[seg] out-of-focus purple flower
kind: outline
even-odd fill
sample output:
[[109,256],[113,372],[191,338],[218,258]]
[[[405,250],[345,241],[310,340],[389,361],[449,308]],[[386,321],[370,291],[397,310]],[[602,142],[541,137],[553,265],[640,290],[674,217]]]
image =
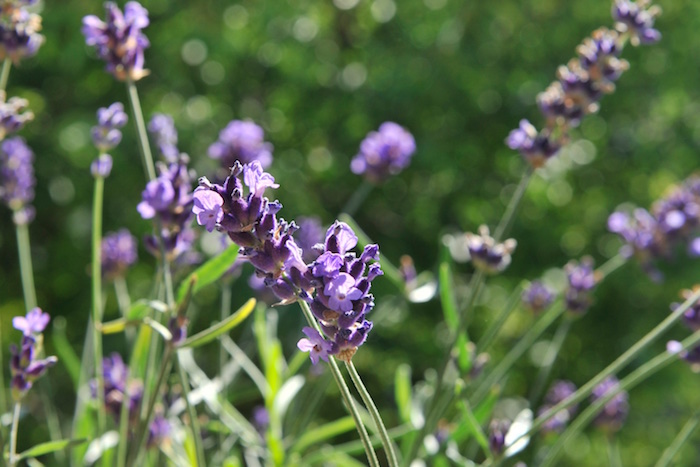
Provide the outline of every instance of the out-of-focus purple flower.
[[172,430],[169,422],[160,412],[153,415],[153,419],[149,427],[149,431],[147,443],[147,447],[152,448],[156,448],[160,446],[164,440],[167,440]]
[[571,261],[564,267],[567,274],[568,286],[565,296],[566,309],[571,312],[578,315],[583,314],[590,306],[592,302],[591,292],[600,279],[600,276],[595,272],[594,267],[593,259],[589,257],[585,257],[579,262]]
[[99,155],[97,159],[95,159],[91,165],[91,174],[96,178],[105,178],[109,176],[111,172],[113,164],[112,157],[108,154],[102,154]]
[[106,15],[106,21],[102,21],[96,15],[90,15],[83,18],[82,31],[86,39],[86,45],[95,47],[98,57],[106,61],[106,70],[119,80],[124,81],[128,80],[136,81],[146,76],[149,72],[143,68],[144,64],[144,49],[151,45],[141,30],[149,25],[148,11],[136,1],[126,2],[123,13],[115,3],[111,2],[105,3]]
[[101,243],[102,276],[108,280],[123,276],[127,268],[136,262],[137,258],[137,242],[135,237],[126,229],[122,229],[117,232],[105,235]]
[[35,182],[33,164],[34,154],[21,137],[13,137],[0,142],[0,198],[14,213],[13,219],[16,224],[27,224],[34,218],[34,210],[30,203],[34,200],[34,188]]
[[29,311],[25,317],[21,316],[14,317],[12,321],[14,328],[23,332],[24,336],[30,336],[42,333],[50,321],[50,316],[46,313],[42,312],[40,308],[36,307]]
[[178,138],[178,134],[174,124],[174,120],[170,115],[164,114],[154,114],[151,119],[148,126],[148,131],[153,135],[159,151],[167,162],[176,162],[179,156],[180,152],[177,147]]
[[[549,390],[545,397],[544,405],[538,410],[538,415],[541,415],[569,397],[576,391],[576,387],[571,381],[556,381]],[[544,432],[561,432],[566,426],[569,421],[576,413],[579,405],[575,404],[561,410],[543,424],[541,430]]]
[[367,245],[359,258],[350,250],[357,245],[357,237],[347,224],[337,221],[326,232],[325,250],[310,266],[312,281],[316,292],[310,307],[320,324],[324,334],[333,342],[331,354],[348,363],[359,347],[365,342],[367,335],[372,328],[372,323],[366,320],[366,315],[374,306],[374,297],[369,291],[373,280],[383,274],[378,263],[379,255],[378,245]]
[[0,140],[4,139],[7,135],[18,131],[28,122],[34,119],[34,115],[31,111],[27,110],[28,102],[25,98],[13,97],[6,99],[6,93],[0,90]]
[[592,33],[591,37],[587,38],[576,49],[579,56],[580,64],[587,72],[598,90],[604,93],[610,93],[614,91],[615,87],[614,82],[618,80],[624,71],[629,68],[629,63],[625,60],[619,58],[622,49],[618,32],[604,28],[600,28]]
[[697,226],[700,215],[700,200],[683,185],[673,190],[665,197],[656,201],[652,207],[652,212],[658,223],[658,226],[666,237],[686,236],[690,230]]
[[270,166],[273,158],[272,153],[273,147],[271,143],[264,141],[264,130],[252,121],[233,120],[220,132],[218,141],[209,146],[208,153],[211,158],[219,160],[224,168],[231,168],[237,160],[243,165],[250,163],[257,160],[263,169]]
[[353,159],[351,163],[351,169],[353,173],[363,176],[371,182],[378,183],[383,181],[390,176],[397,174],[409,165],[412,156],[416,149],[416,144],[413,136],[401,126],[393,122],[386,122],[380,125],[379,130],[370,132],[361,143],[359,152]]
[[550,131],[546,129],[539,132],[528,120],[522,119],[519,124],[519,128],[512,130],[506,140],[506,143],[511,149],[519,151],[525,160],[536,168],[541,167],[545,164],[547,160],[556,155],[561,148],[561,143],[552,137]]
[[32,13],[25,9],[27,2],[13,2],[14,4],[5,5],[0,16],[0,59],[9,58],[13,63],[18,64],[23,58],[30,57],[36,54],[39,48],[44,41],[44,37],[40,33],[42,26],[42,19],[38,14]]
[[150,219],[157,218],[161,230],[159,235],[146,237],[146,245],[150,252],[156,256],[160,255],[160,240],[166,253],[173,260],[181,251],[177,251],[182,241],[184,233],[188,231],[188,225],[191,219],[194,202],[191,189],[193,175],[187,165],[190,159],[184,154],[180,154],[178,161],[169,164],[159,163],[158,168],[160,175],[155,179],[147,183],[146,188],[142,194],[142,202],[138,204],[137,209],[143,219]]
[[294,238],[296,243],[302,251],[302,258],[305,263],[311,263],[319,256],[322,246],[325,230],[322,225],[320,220],[316,217],[298,217],[295,221],[299,228],[294,234]]
[[682,350],[683,346],[681,342],[673,340],[667,342],[667,351],[671,354],[676,354],[690,365],[692,371],[696,373],[700,372],[700,345],[696,345],[688,350]]
[[[695,331],[700,330],[700,301],[696,301],[684,312],[682,318],[684,323],[690,330]],[[683,289],[680,294],[684,301],[690,299],[700,288],[697,284],[693,289]],[[670,307],[671,311],[675,311],[682,304],[678,303],[672,303]]]
[[636,3],[629,0],[615,0],[612,9],[612,14],[613,18],[616,22],[615,26],[618,31],[629,36],[630,42],[633,46],[652,44],[658,42],[661,38],[661,33],[653,27],[657,16],[661,13],[661,9],[656,5],[651,5],[651,0],[638,0]]
[[297,342],[297,347],[303,352],[309,352],[312,363],[316,365],[319,361],[321,359],[327,362],[330,354],[333,350],[333,345],[322,336],[314,329],[308,326],[303,328],[303,333],[309,338],[303,338]]
[[123,104],[119,102],[115,102],[108,107],[99,108],[97,112],[97,125],[91,128],[91,132],[93,143],[99,151],[107,151],[117,146],[122,138],[122,134],[120,130],[128,121],[128,117],[124,110]]
[[[603,409],[596,417],[594,423],[600,427],[613,432],[620,429],[626,418],[629,410],[628,393],[624,390],[619,392],[609,401],[604,405]],[[595,402],[605,396],[612,391],[617,391],[620,385],[619,381],[614,376],[610,376],[593,389],[591,396],[591,402]]]
[[485,225],[480,225],[478,235],[470,232],[465,233],[467,247],[472,261],[475,267],[489,274],[495,274],[503,271],[511,263],[511,256],[517,245],[517,241],[513,239],[508,239],[501,243],[496,242],[494,238],[490,236],[489,228]]
[[416,285],[417,277],[417,272],[412,257],[408,255],[402,255],[400,258],[399,272],[404,283],[406,291],[411,291],[415,289]]
[[38,308],[34,308],[23,317],[14,317],[13,326],[24,333],[19,347],[13,343],[10,347],[11,388],[14,401],[21,401],[36,380],[44,374],[49,367],[54,365],[58,360],[54,355],[43,359],[36,358],[41,354],[43,338],[42,333],[49,321],[49,315]]
[[489,446],[491,451],[495,456],[499,456],[503,453],[505,446],[505,438],[511,425],[510,421],[501,419],[493,419],[489,426]]
[[536,313],[546,309],[551,304],[554,299],[554,293],[540,281],[532,281],[529,285],[522,293],[521,298],[522,302],[527,308]]

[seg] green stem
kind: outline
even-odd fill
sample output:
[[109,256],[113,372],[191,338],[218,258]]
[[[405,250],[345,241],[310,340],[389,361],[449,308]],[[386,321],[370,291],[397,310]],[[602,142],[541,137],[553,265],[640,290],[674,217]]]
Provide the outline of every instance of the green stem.
[[621,459],[619,448],[617,441],[614,434],[610,434],[607,438],[609,463],[610,467],[622,467],[623,465]]
[[520,284],[513,292],[505,306],[497,317],[493,320],[480,339],[477,344],[477,350],[476,354],[486,352],[511,314],[516,308],[521,299],[522,289],[524,288]]
[[[664,351],[620,381],[619,385],[605,393],[605,395],[593,403],[577,417],[571,425],[564,431],[545,457],[541,465],[543,467],[554,465],[562,448],[596,417],[605,404],[621,392],[631,389],[646,379],[675,361],[679,360],[679,355]],[[696,332],[682,342],[682,350],[686,350],[700,343],[700,330]],[[540,427],[533,424],[530,433]],[[700,295],[700,292],[693,295]]]
[[370,394],[364,385],[360,376],[352,362],[346,362],[346,367],[355,386],[358,391],[376,426],[380,436],[387,458],[390,467],[398,467],[399,463],[395,451],[394,446],[388,434],[380,414]]
[[351,197],[341,211],[349,216],[353,216],[374,187],[373,184],[365,180],[355,191]]
[[[102,359],[103,355],[101,330],[102,308],[101,256],[101,242],[104,184],[104,179],[98,175],[95,179],[93,205],[92,242],[92,327],[94,358],[94,368],[97,385],[97,399],[98,403],[97,414],[97,427],[100,438],[105,432],[106,426],[106,418],[104,394],[105,383],[102,367]],[[104,446],[100,451],[104,451]]]
[[17,401],[14,405],[13,417],[10,435],[9,467],[13,467],[17,464],[18,460],[16,459],[17,455],[16,448],[17,450],[17,441],[19,421],[21,409],[21,402]]
[[529,165],[528,166],[523,174],[519,183],[497,227],[494,232],[493,237],[496,242],[500,241],[507,231],[518,207],[528,186],[535,169]]
[[206,464],[201,436],[201,429],[196,409],[189,399],[189,381],[187,375],[176,354],[178,373],[181,385],[183,389],[183,395],[190,421],[190,426],[196,453],[198,466],[204,467]]
[[[379,462],[376,453],[373,448],[369,435],[363,423],[359,412],[354,402],[353,398],[334,357],[330,356],[328,360],[329,366],[347,408],[355,423],[365,450],[370,466],[375,467],[379,467]],[[298,303],[309,325],[321,333],[319,325],[309,307],[308,303],[302,300],[297,300]]]
[[[5,393],[6,388],[4,380],[4,371],[0,371],[0,414],[5,414],[8,408],[7,404],[6,391]],[[0,433],[0,452],[4,452],[2,448],[4,447],[2,437],[2,433]],[[2,346],[0,344],[0,362],[4,362],[2,350]],[[0,322],[0,336],[3,336],[2,330],[1,319]]]
[[0,71],[0,90],[4,91],[6,90],[12,63],[10,59],[6,58],[3,62],[2,68]]
[[686,423],[681,430],[661,456],[655,465],[655,467],[667,467],[672,465],[673,460],[676,455],[691,436],[700,423],[700,412],[696,412]]
[[126,282],[123,277],[119,276],[114,279],[114,285],[115,293],[120,311],[122,317],[126,317],[128,310],[131,305],[131,301],[130,296]]
[[581,401],[589,395],[596,386],[609,376],[615,374],[631,361],[673,325],[692,305],[700,299],[700,289],[694,293],[665,319],[608,366],[580,388],[573,394],[541,415],[534,421],[529,433],[532,433],[539,429],[543,424],[561,410],[565,409]]
[[569,316],[565,316],[561,321],[549,346],[544,356],[544,361],[538,372],[536,379],[530,394],[530,406],[534,407],[544,388],[560,350],[570,330],[573,323],[573,318]]
[[16,224],[16,231],[21,278],[25,303],[26,311],[29,311],[37,306],[37,301],[33,275],[33,271],[31,255],[31,249],[29,233],[27,224]]
[[132,80],[127,80],[127,86],[128,94],[135,122],[144,169],[149,181],[154,180],[156,176],[153,158],[148,140],[145,122],[136,86]]

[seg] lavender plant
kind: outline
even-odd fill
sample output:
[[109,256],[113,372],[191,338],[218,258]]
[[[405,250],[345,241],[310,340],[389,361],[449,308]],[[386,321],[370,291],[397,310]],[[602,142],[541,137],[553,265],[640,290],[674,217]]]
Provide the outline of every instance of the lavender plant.
[[[36,306],[28,226],[35,218],[33,153],[22,136],[11,136],[34,118],[27,100],[5,94],[10,67],[36,54],[43,41],[36,1],[0,1],[0,54],[5,60],[0,79],[0,197],[10,210],[16,228],[26,315],[13,318],[13,326],[24,333],[20,346],[10,346],[10,388],[14,403],[11,428],[0,427],[0,449],[9,465],[51,454],[54,465],[412,465],[496,465],[524,461],[534,465],[559,465],[561,453],[589,424],[604,432],[611,464],[620,463],[619,436],[635,409],[633,388],[673,362],[685,360],[698,370],[700,288],[686,289],[663,320],[601,371],[581,377],[591,366],[569,378],[566,365],[557,361],[579,324],[591,319],[607,278],[633,258],[654,281],[663,281],[662,269],[682,248],[693,258],[699,255],[700,182],[693,174],[645,210],[623,203],[608,219],[608,230],[621,238],[621,251],[596,268],[593,255],[564,261],[510,288],[530,253],[517,228],[521,205],[533,180],[544,181],[581,135],[587,118],[599,112],[602,97],[614,93],[631,64],[621,57],[626,45],[653,45],[662,38],[654,23],[661,10],[647,1],[614,0],[611,26],[595,30],[576,47],[576,57],[557,69],[556,80],[535,98],[543,121],[539,128],[523,118],[505,139],[506,146],[522,155],[520,182],[501,193],[510,195],[499,223],[477,222],[462,231],[431,225],[443,237],[434,274],[415,251],[399,251],[389,239],[416,233],[392,228],[397,216],[368,197],[372,189],[400,203],[428,183],[420,170],[433,167],[423,143],[430,131],[386,120],[360,140],[377,123],[350,118],[346,127],[360,150],[337,165],[329,148],[314,148],[300,169],[301,155],[279,129],[283,110],[260,111],[248,98],[225,126],[208,121],[208,132],[218,131],[217,141],[206,141],[173,107],[182,97],[145,84],[163,77],[157,66],[147,64],[149,13],[139,2],[105,3],[105,20],[93,15],[83,17],[82,34],[111,77],[125,83],[131,114],[119,102],[99,109],[90,134],[96,155],[89,169],[94,181],[91,233],[91,310],[81,310],[88,334],[80,357],[56,335],[56,351],[67,366],[78,365],[72,381],[77,396],[69,439],[61,422],[49,441],[18,452],[18,436],[22,405],[36,393],[44,393],[45,418],[54,419],[46,388],[30,388],[59,359],[44,356],[43,335],[50,317]],[[102,235],[103,224],[123,216],[103,201],[118,173],[134,176],[128,156],[136,139],[144,170],[141,199],[127,210],[142,222],[128,230]],[[284,200],[287,219],[304,209],[285,200],[313,196],[325,163],[348,176],[316,210],[289,221],[282,217]],[[442,356],[429,355],[429,368],[422,368],[421,349],[406,330],[415,321],[432,332]],[[271,27],[271,34],[292,34],[300,43],[314,39],[314,21],[303,16],[290,25]],[[669,465],[699,423],[695,413],[663,453],[658,465]],[[694,333],[682,341],[671,340],[648,360],[651,345],[680,320]],[[354,62],[338,74],[337,81],[348,89],[363,81],[363,67]],[[367,14],[388,21],[402,5],[376,1]],[[412,360],[397,367],[392,351],[378,351],[393,338]],[[234,25],[248,17],[244,6],[234,4],[225,16]],[[182,54],[187,63],[194,63],[203,46],[193,42]],[[149,93],[145,103],[152,116],[146,126],[136,83]],[[364,28],[337,21],[342,40]],[[314,50],[322,61],[340,53],[328,44]],[[274,63],[275,43],[258,54],[259,61]],[[393,391],[376,383],[396,367]],[[356,181],[359,185],[342,209],[344,189]],[[367,221],[370,233],[388,241],[380,248],[361,227]],[[433,219],[440,206],[420,209],[421,217]],[[332,7],[347,12],[358,5],[337,0]],[[134,121],[135,133],[121,137],[128,119]],[[266,305],[248,297],[265,294],[274,298]],[[242,271],[252,271],[255,288],[244,281]],[[454,24],[442,27],[441,37],[447,42]],[[308,131],[313,144],[333,144]],[[106,284],[114,284],[115,308]],[[192,99],[186,112],[201,110]],[[475,217],[457,215],[457,225]],[[152,27],[159,29],[160,9]],[[9,410],[2,396],[0,412]],[[150,147],[162,158],[155,163]],[[523,361],[528,354],[536,368]],[[216,351],[206,345],[218,340]]]

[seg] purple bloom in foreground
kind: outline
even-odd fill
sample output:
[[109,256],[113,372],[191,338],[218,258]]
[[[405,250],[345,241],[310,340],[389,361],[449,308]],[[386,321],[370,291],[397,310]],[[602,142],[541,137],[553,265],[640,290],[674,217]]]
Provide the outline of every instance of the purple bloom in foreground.
[[233,120],[220,132],[218,141],[209,146],[208,153],[211,158],[219,160],[224,168],[231,168],[237,160],[243,165],[258,160],[263,170],[272,164],[272,144],[264,141],[264,132],[262,128],[253,122],[249,121]]
[[501,243],[497,243],[495,239],[490,236],[489,228],[485,225],[479,226],[479,235],[469,232],[465,233],[467,248],[474,266],[478,269],[490,274],[495,274],[503,271],[511,263],[511,255],[517,245],[516,239],[508,239]]
[[117,232],[105,235],[101,243],[102,275],[108,279],[112,279],[116,277],[123,276],[127,268],[136,262],[137,258],[137,242],[135,237],[126,229],[122,229]]
[[34,154],[21,137],[14,137],[4,140],[0,145],[0,199],[14,212],[13,221],[17,224],[27,224],[34,218],[34,210],[30,203],[34,200],[34,188],[35,182],[33,164]]
[[[596,417],[594,423],[600,427],[610,431],[619,431],[626,418],[629,410],[628,393],[624,390],[619,392],[608,401],[604,406],[602,411]],[[610,376],[593,389],[591,396],[591,402],[595,402],[608,394],[612,391],[617,391],[620,385],[619,381],[615,377]]]
[[168,162],[176,162],[179,156],[180,152],[177,147],[178,135],[174,125],[174,120],[170,115],[164,114],[154,114],[151,119],[148,126],[148,130],[153,136],[159,151]]
[[13,5],[5,5],[0,16],[0,59],[10,58],[16,65],[21,59],[35,55],[43,42],[45,37],[38,33],[42,29],[41,18],[38,14],[32,13],[23,8],[22,2],[18,2]]
[[302,329],[303,333],[309,338],[303,338],[297,343],[297,347],[304,352],[309,352],[311,361],[315,366],[319,361],[321,359],[328,362],[329,355],[333,348],[332,343],[323,338],[315,329],[307,326]]
[[629,0],[615,0],[612,10],[613,17],[616,22],[616,29],[624,34],[628,34],[630,38],[630,43],[634,46],[642,44],[646,45],[658,42],[661,38],[661,33],[653,27],[656,17],[661,13],[661,9],[655,5],[651,5],[651,1],[647,0],[638,0],[636,3]]
[[216,226],[223,218],[224,214],[222,208],[224,201],[222,197],[217,193],[202,187],[198,187],[193,194],[194,202],[192,212],[195,214],[198,224],[204,226],[208,232],[212,232]]
[[353,159],[351,163],[351,169],[353,173],[362,175],[371,182],[378,183],[393,175],[397,174],[409,165],[411,157],[416,149],[416,144],[413,136],[401,126],[393,122],[385,122],[380,126],[379,130],[370,132],[361,143],[359,152]]
[[43,338],[42,333],[46,327],[50,318],[48,314],[44,313],[38,308],[34,308],[23,317],[14,317],[12,326],[23,332],[20,347],[14,344],[10,345],[10,366],[12,379],[11,384],[12,394],[15,401],[19,402],[31,388],[34,382],[45,373],[48,368],[57,362],[57,358],[53,356],[42,359],[36,357],[41,354]]
[[29,336],[42,333],[50,320],[50,316],[37,307],[29,311],[25,317],[21,316],[14,317],[12,321],[14,328],[23,332],[24,336]]
[[111,2],[105,3],[106,15],[106,21],[102,21],[95,15],[84,16],[82,31],[88,46],[94,46],[98,56],[106,62],[106,70],[119,80],[124,81],[128,80],[136,81],[146,76],[149,72],[143,68],[144,64],[144,49],[151,45],[141,30],[149,25],[148,11],[136,1],[126,2],[123,13],[115,3]]
[[122,138],[122,134],[120,130],[128,121],[128,117],[124,110],[123,104],[119,102],[115,102],[108,107],[99,108],[97,112],[97,125],[91,128],[91,132],[93,143],[99,151],[107,151],[117,146]]
[[28,122],[34,119],[34,115],[31,111],[27,110],[28,102],[25,98],[13,97],[6,99],[6,93],[0,90],[0,140],[4,139],[7,135],[18,131]]

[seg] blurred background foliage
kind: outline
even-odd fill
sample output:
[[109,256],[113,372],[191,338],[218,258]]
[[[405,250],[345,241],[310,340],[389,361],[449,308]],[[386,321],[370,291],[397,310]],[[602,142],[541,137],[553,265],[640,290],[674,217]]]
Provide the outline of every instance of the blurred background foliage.
[[[541,124],[534,97],[554,79],[556,66],[567,62],[582,39],[599,26],[612,26],[609,1],[501,0],[494,2],[438,0],[230,1],[143,1],[150,13],[146,59],[151,75],[137,83],[147,120],[155,111],[172,114],[180,135],[179,149],[189,154],[198,176],[212,174],[216,164],[205,153],[229,119],[251,119],[263,126],[275,149],[271,171],[281,186],[274,194],[283,204],[282,217],[317,216],[330,225],[361,182],[348,168],[365,134],[391,119],[414,133],[418,149],[409,168],[372,191],[354,219],[381,248],[382,256],[397,265],[400,255],[410,254],[419,270],[436,271],[443,234],[474,230],[483,222],[495,228],[526,164],[502,142],[522,117]],[[592,254],[598,265],[617,252],[619,241],[605,229],[607,216],[622,202],[647,207],[673,184],[697,170],[700,139],[700,100],[696,50],[700,50],[700,3],[688,0],[660,2],[664,12],[656,25],[664,36],[658,45],[623,51],[631,65],[597,115],[590,116],[574,134],[575,143],[533,178],[510,235],[519,241],[511,267],[502,275],[489,281],[469,333],[477,337],[520,280],[562,276],[556,271],[570,259]],[[92,182],[88,167],[96,155],[88,134],[98,108],[119,100],[127,104],[126,88],[107,74],[80,34],[81,18],[88,14],[105,15],[101,2],[82,0],[44,1],[42,16],[46,41],[37,56],[12,69],[7,94],[28,98],[37,118],[21,132],[36,153],[37,217],[30,227],[39,305],[54,317],[65,317],[68,336],[78,352],[81,348],[90,307],[89,248]],[[582,384],[666,316],[680,289],[691,287],[698,279],[699,266],[680,253],[674,262],[661,265],[667,281],[655,285],[635,264],[627,264],[598,286],[594,307],[574,325],[552,374]],[[354,360],[391,427],[396,421],[392,389],[394,371],[401,362],[411,364],[414,380],[422,380],[424,371],[439,364],[445,332],[439,300],[409,304],[387,280],[376,280],[375,330]],[[697,377],[679,362],[632,392],[630,417],[619,435],[624,465],[646,465],[658,457],[700,401]],[[135,210],[145,183],[133,127],[128,126],[122,144],[113,151],[114,169],[106,184],[104,231],[127,227],[140,238],[152,228]],[[11,316],[24,313],[11,213],[4,211],[0,229],[0,304],[3,351],[17,336],[10,326]],[[605,444],[602,436],[590,430],[571,447],[562,465],[599,465]],[[140,263],[127,277],[133,299],[149,295],[155,261],[141,248]],[[280,308],[280,338],[291,357],[304,322],[297,307]],[[49,373],[63,423],[69,424],[74,390],[60,365]],[[502,390],[506,396],[525,396],[537,362],[525,356]],[[534,320],[521,310],[510,319],[491,357],[494,362]],[[218,317],[218,293],[214,289],[197,300],[192,328],[200,330]],[[252,294],[244,278],[234,284],[234,307]],[[473,267],[455,265],[456,281],[462,294]],[[249,326],[236,334],[239,344],[253,352],[254,345]],[[681,464],[696,465],[697,454],[692,442],[682,453]],[[328,418],[342,412],[337,396],[330,395]],[[116,316],[113,293],[107,301],[106,316]],[[106,341],[106,350],[124,350],[117,339]],[[37,423],[35,441],[46,439],[43,424]],[[644,357],[663,351],[665,342],[658,342]],[[679,324],[671,338],[687,335]]]

